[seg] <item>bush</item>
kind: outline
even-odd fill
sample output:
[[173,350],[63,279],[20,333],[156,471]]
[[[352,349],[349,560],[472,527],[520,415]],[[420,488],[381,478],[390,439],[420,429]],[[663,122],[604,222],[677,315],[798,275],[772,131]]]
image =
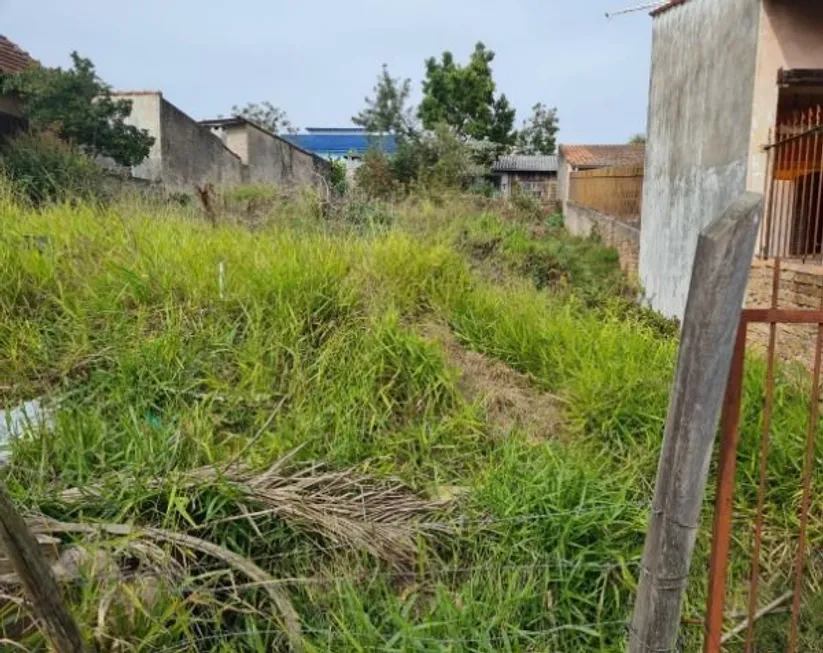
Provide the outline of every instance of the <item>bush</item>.
[[104,178],[102,168],[90,158],[50,133],[30,134],[26,133],[5,142],[0,160],[0,170],[11,182],[20,195],[37,206],[50,202],[77,199],[93,199],[102,197],[104,193]]
[[524,191],[519,184],[515,183],[512,188],[511,201],[518,211],[532,219],[538,221],[543,217],[543,210],[538,199]]
[[333,190],[340,195],[344,195],[348,188],[347,167],[344,161],[338,159],[330,161],[331,165],[330,183]]
[[368,198],[389,199],[397,189],[391,162],[385,153],[376,149],[370,149],[365,154],[362,165],[355,171],[355,178],[358,186]]

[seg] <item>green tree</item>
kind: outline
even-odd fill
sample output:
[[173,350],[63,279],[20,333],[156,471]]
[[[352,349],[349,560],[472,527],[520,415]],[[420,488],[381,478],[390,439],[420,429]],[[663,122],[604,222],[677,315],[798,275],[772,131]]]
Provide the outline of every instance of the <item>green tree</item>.
[[17,94],[23,101],[23,112],[31,130],[36,133],[49,132],[57,135],[71,146],[78,147],[88,154],[109,157],[121,165],[135,166],[147,157],[154,140],[146,131],[125,123],[131,112],[132,104],[129,100],[114,98],[110,87],[99,78],[91,61],[72,51],[72,67],[67,69],[33,66],[24,71],[4,76],[0,82],[3,92]]
[[233,116],[242,117],[260,125],[275,134],[286,133],[296,133],[299,129],[294,127],[288,117],[285,111],[275,106],[271,102],[266,101],[259,103],[248,103],[242,108],[236,105],[232,107],[231,111]]
[[382,69],[373,90],[375,96],[365,98],[366,107],[352,118],[353,123],[363,127],[369,132],[399,134],[398,135],[408,134],[414,128],[413,108],[408,105],[411,89],[411,83],[410,79],[393,78],[389,73],[387,64],[383,64]]
[[629,139],[629,144],[636,145],[646,145],[646,135],[643,133],[638,133],[634,135]]
[[433,57],[426,61],[426,75],[423,85],[423,97],[418,113],[426,129],[432,130],[441,122],[452,128],[459,137],[480,140],[488,140],[504,146],[515,144],[516,134],[513,129],[515,113],[504,94],[495,97],[496,86],[493,78],[491,66],[495,54],[482,43],[477,43],[467,65],[463,66],[456,63],[451,52],[443,52],[440,61]]
[[517,147],[520,152],[526,154],[543,154],[550,155],[555,153],[556,147],[556,135],[559,129],[557,112],[557,108],[549,108],[542,103],[537,103],[532,109],[532,115],[524,121],[523,126],[518,135]]

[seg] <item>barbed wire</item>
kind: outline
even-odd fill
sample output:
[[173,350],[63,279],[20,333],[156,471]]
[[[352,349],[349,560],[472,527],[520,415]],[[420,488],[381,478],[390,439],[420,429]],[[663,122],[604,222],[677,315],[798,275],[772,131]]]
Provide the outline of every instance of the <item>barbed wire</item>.
[[[598,629],[619,627],[626,632],[629,627],[629,622],[622,620],[613,620],[575,624],[564,624],[540,630],[516,630],[512,632],[498,635],[466,637],[433,637],[404,630],[391,634],[376,631],[368,632],[359,631],[351,632],[344,632],[302,627],[302,634],[320,636],[324,639],[335,641],[356,639],[360,647],[364,648],[362,642],[378,638],[383,640],[380,645],[366,646],[364,650],[382,650],[394,640],[446,644],[472,644],[495,643],[521,639],[546,637],[563,632],[574,631],[593,638],[602,637]],[[283,630],[266,629],[262,630],[248,630],[204,636],[192,639],[175,647],[154,648],[149,650],[183,651],[190,647],[209,642],[219,642],[228,643],[240,637],[251,636],[277,636],[285,642],[287,637]],[[464,625],[461,621],[437,621],[425,625],[430,629]]]
[[488,565],[473,565],[448,569],[442,569],[423,571],[402,571],[368,572],[341,577],[319,576],[294,577],[234,584],[235,589],[246,589],[276,585],[293,585],[332,584],[353,579],[370,580],[412,579],[429,580],[479,572],[534,571],[564,570],[581,571],[610,571],[640,567],[640,561],[632,561],[605,563],[589,563],[565,559],[561,559],[550,563]]

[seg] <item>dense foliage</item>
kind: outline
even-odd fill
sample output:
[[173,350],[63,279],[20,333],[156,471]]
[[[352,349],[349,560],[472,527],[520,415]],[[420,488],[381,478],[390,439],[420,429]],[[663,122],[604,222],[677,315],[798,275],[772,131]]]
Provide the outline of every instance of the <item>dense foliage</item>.
[[467,65],[456,64],[453,53],[445,51],[439,61],[434,57],[427,59],[422,99],[418,112],[425,128],[430,129],[441,123],[450,126],[459,136],[483,141],[487,140],[502,147],[513,145],[516,141],[516,134],[513,129],[515,113],[504,93],[497,96],[491,66],[495,54],[482,43],[477,43]]
[[518,134],[517,147],[518,151],[524,154],[533,155],[537,154],[550,155],[554,154],[556,149],[556,136],[559,130],[557,108],[548,108],[542,103],[537,103],[532,109],[532,115],[524,121],[523,126]]
[[365,98],[366,107],[351,119],[354,124],[364,127],[369,133],[405,135],[415,130],[413,108],[408,104],[411,90],[411,81],[407,79],[393,78],[388,71],[388,66],[384,64],[373,91],[374,96]]
[[10,182],[18,197],[38,206],[51,202],[99,199],[104,189],[103,171],[97,163],[50,132],[38,133],[23,133],[4,143],[0,157],[0,173]]
[[3,92],[17,94],[23,101],[23,112],[31,130],[38,133],[49,132],[56,134],[70,145],[90,154],[107,157],[124,166],[135,166],[147,157],[154,140],[146,131],[126,123],[133,107],[130,101],[113,95],[110,87],[99,78],[91,61],[72,52],[72,67],[68,69],[33,66],[21,72],[4,76],[0,82]]

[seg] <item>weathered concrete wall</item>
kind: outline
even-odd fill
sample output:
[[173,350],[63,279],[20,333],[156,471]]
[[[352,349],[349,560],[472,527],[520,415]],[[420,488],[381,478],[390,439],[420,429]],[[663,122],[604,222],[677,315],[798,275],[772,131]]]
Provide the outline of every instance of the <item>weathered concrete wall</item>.
[[760,27],[760,0],[691,0],[654,18],[652,64],[639,268],[640,278],[651,306],[668,316],[683,317],[698,234],[746,189],[758,36]]
[[564,223],[567,230],[574,235],[586,237],[596,233],[604,244],[617,250],[621,267],[631,278],[637,278],[640,243],[640,229],[637,223],[631,224],[602,214],[592,209],[571,201],[567,201],[564,216]]
[[249,180],[253,182],[300,186],[324,184],[321,178],[329,179],[331,163],[298,148],[276,136],[247,124]]
[[138,92],[117,93],[117,97],[128,99],[132,102],[132,111],[126,122],[139,128],[147,130],[155,140],[148,157],[140,164],[132,168],[132,173],[135,177],[153,182],[161,180],[163,175],[162,146],[163,135],[161,129],[160,119],[162,95],[159,91],[142,91]]
[[331,165],[328,161],[292,145],[278,136],[245,121],[234,124],[213,125],[210,130],[248,166],[246,180],[251,183],[300,186],[305,185],[323,185],[323,179],[329,180],[331,172]]
[[212,132],[220,138],[228,148],[238,156],[244,164],[249,165],[249,139],[248,130],[244,124],[240,126],[228,126],[216,129],[212,129]]
[[561,152],[558,155],[558,199],[561,205],[561,210],[565,211],[565,205],[569,196],[570,180],[572,169],[568,162]]
[[217,137],[207,128],[203,126],[165,100],[161,100],[160,120],[161,124],[162,180],[167,186],[190,190],[193,185],[209,183],[219,186],[238,184],[244,181],[245,167],[239,156],[235,154]]
[[209,183],[217,185],[229,185],[243,182],[245,167],[241,160],[217,137],[190,117],[165,100],[159,91],[116,93],[118,97],[129,99],[132,103],[132,112],[127,122],[147,131],[156,139],[146,160],[132,169],[132,174],[139,179],[162,183],[172,189],[178,188],[191,192],[194,185]]

